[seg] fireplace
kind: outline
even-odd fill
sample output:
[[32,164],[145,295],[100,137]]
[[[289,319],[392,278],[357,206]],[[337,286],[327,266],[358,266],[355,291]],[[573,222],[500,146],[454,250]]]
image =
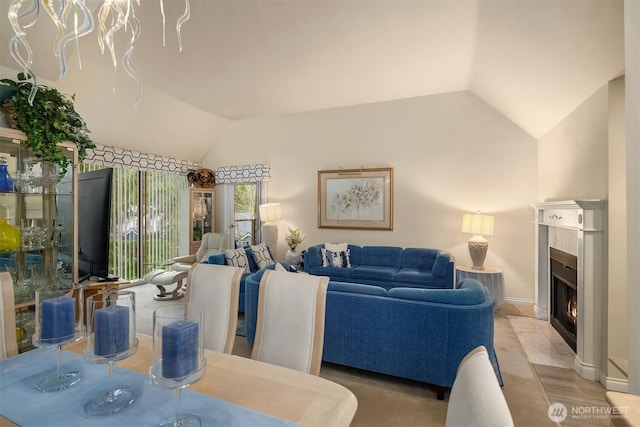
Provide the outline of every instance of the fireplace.
[[577,258],[576,256],[552,247],[549,248],[550,266],[550,316],[549,321],[552,326],[575,352],[577,342],[578,298],[577,275]]
[[574,369],[580,377],[594,381],[601,381],[603,348],[606,344],[603,339],[602,328],[603,305],[602,296],[607,281],[606,268],[606,202],[602,200],[566,200],[539,203],[534,205],[536,233],[535,312],[537,318],[546,319],[561,331],[561,335],[568,341],[576,353],[574,360]]

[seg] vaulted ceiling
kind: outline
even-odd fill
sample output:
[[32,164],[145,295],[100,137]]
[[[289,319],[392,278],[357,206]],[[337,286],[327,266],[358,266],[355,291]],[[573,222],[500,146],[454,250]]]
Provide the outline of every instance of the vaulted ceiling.
[[[299,1],[191,0],[191,18],[182,26],[183,52],[178,53],[174,23],[184,10],[184,1],[164,0],[167,19],[165,48],[162,44],[160,0],[143,0],[137,14],[143,29],[132,56],[135,69],[143,84],[142,101],[152,93],[161,93],[178,103],[230,120],[299,112],[469,90],[537,139],[549,130],[601,86],[624,72],[623,0],[540,0],[536,1],[516,0],[415,0],[332,0]],[[53,27],[44,12],[34,27],[27,30],[27,38],[34,51],[34,69],[36,74],[74,91],[79,99],[95,96],[95,86],[104,86],[109,93],[114,80],[109,56],[100,54],[94,33],[81,39],[80,46],[83,69],[79,71],[74,47],[69,48],[69,73],[59,79],[58,61],[52,53]],[[9,0],[1,0],[0,66],[17,68],[6,47],[12,34],[5,18]],[[130,81],[115,89],[121,105],[134,109],[135,91]],[[194,159],[204,154],[201,147],[180,146],[175,156]],[[129,79],[119,62],[118,82]],[[121,39],[119,48],[123,51],[126,43]],[[96,0],[87,0],[94,8]]]

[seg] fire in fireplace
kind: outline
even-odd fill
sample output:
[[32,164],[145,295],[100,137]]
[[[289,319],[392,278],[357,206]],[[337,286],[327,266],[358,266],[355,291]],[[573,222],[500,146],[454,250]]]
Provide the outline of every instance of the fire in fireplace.
[[572,349],[576,352],[576,335],[578,314],[577,305],[578,292],[577,285],[577,257],[566,252],[550,247],[550,282],[551,286],[550,323],[558,332]]

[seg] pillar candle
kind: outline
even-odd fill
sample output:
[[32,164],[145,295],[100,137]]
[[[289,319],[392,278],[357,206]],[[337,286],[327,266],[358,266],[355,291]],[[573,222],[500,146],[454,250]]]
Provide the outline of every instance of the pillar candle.
[[162,328],[162,376],[166,378],[182,378],[196,371],[198,367],[198,328],[199,326],[197,322],[185,320],[179,320],[167,325]]
[[100,356],[108,356],[117,354],[127,350],[129,347],[129,307],[114,305],[108,307],[96,310],[94,314],[94,354]]
[[60,343],[71,338],[75,335],[75,299],[71,297],[56,297],[41,301],[41,330],[40,339],[42,342],[54,344]]

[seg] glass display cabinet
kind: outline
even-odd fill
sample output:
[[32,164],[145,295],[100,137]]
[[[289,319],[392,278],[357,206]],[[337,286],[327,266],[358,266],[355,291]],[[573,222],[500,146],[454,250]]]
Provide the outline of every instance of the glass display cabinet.
[[191,188],[190,193],[189,206],[191,222],[189,242],[189,254],[195,254],[201,244],[202,237],[206,232],[215,232],[215,190],[211,189]]
[[66,148],[65,155],[73,161],[73,167],[61,178],[55,164],[38,159],[28,148],[23,132],[12,129],[0,127],[0,271],[8,271],[13,278],[16,315],[16,329],[19,353],[32,349],[31,338],[35,331],[35,319],[34,298],[36,289],[45,285],[57,284],[62,287],[71,289],[77,281],[76,254],[77,225],[75,221],[77,206],[74,189],[77,184],[77,152],[73,144],[61,144]]

